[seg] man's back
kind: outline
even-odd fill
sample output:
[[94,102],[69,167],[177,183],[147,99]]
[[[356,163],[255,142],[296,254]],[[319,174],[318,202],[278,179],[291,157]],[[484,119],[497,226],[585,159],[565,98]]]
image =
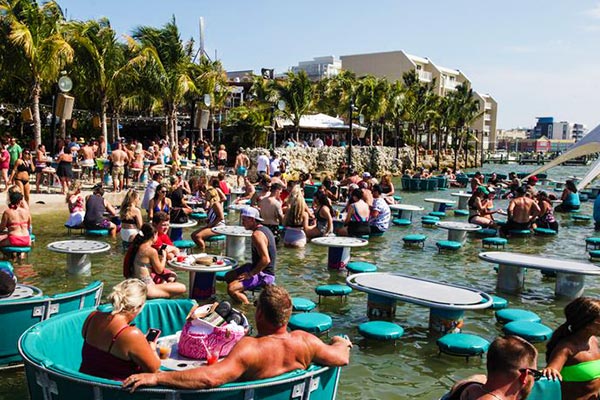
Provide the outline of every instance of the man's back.
[[263,218],[265,224],[270,225],[280,225],[280,216],[282,216],[282,209],[281,202],[273,196],[268,197],[264,198],[259,202],[260,212],[261,218]]
[[120,149],[116,149],[118,150],[114,150],[111,154],[111,161],[117,165],[123,165],[127,158],[127,154],[122,150]]
[[539,206],[531,199],[523,196],[515,198],[511,201],[511,205],[509,207],[511,218],[514,222],[521,223],[525,223],[529,222],[531,216],[536,215],[539,210]]

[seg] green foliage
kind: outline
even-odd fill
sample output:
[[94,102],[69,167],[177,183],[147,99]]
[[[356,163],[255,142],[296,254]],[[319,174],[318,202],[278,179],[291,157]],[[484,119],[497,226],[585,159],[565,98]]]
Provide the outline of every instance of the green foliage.
[[231,138],[231,142],[234,148],[241,146],[244,147],[267,147],[268,135],[271,130],[269,126],[270,113],[270,109],[263,106],[250,106],[239,106],[230,111],[223,127],[223,131],[227,137]]

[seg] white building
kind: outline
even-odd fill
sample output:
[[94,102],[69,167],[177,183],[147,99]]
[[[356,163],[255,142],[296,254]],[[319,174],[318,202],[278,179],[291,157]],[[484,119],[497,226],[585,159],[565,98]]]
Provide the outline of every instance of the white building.
[[572,139],[578,141],[583,138],[587,132],[587,128],[582,124],[575,123],[571,123],[567,121],[562,121],[558,122],[554,122],[552,125],[552,131],[550,136],[549,134],[549,139],[560,140],[568,140]]
[[308,61],[300,61],[297,66],[290,67],[292,72],[297,73],[302,70],[306,72],[308,76],[311,80],[320,80],[324,78],[330,78],[339,74],[342,66],[341,61],[334,56],[325,56],[321,57],[316,57],[312,60]]

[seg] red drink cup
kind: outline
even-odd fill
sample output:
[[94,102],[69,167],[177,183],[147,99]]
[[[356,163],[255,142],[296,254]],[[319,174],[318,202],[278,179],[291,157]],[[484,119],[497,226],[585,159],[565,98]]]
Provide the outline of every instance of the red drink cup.
[[184,262],[186,258],[186,256],[184,255],[178,255],[177,258],[177,262]]

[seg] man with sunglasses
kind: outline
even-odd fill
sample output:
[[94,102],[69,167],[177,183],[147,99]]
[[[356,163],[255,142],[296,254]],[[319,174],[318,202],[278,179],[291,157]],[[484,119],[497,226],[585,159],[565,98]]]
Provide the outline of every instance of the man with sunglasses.
[[339,336],[333,337],[330,344],[326,344],[312,334],[299,330],[288,332],[287,326],[292,310],[292,303],[290,295],[283,287],[269,284],[260,294],[256,303],[255,321],[258,333],[257,337],[245,337],[237,343],[228,356],[215,364],[182,371],[137,374],[129,377],[123,382],[123,387],[129,387],[132,392],[140,386],[150,386],[163,385],[186,389],[201,389],[219,386],[232,381],[249,381],[274,377],[290,371],[308,368],[311,363],[326,366],[346,366],[349,362],[352,343],[347,339]]
[[525,400],[531,392],[535,381],[541,378],[542,373],[535,369],[537,364],[537,351],[533,345],[518,336],[497,337],[489,347],[487,355],[487,375],[475,375],[455,384],[446,400]]

